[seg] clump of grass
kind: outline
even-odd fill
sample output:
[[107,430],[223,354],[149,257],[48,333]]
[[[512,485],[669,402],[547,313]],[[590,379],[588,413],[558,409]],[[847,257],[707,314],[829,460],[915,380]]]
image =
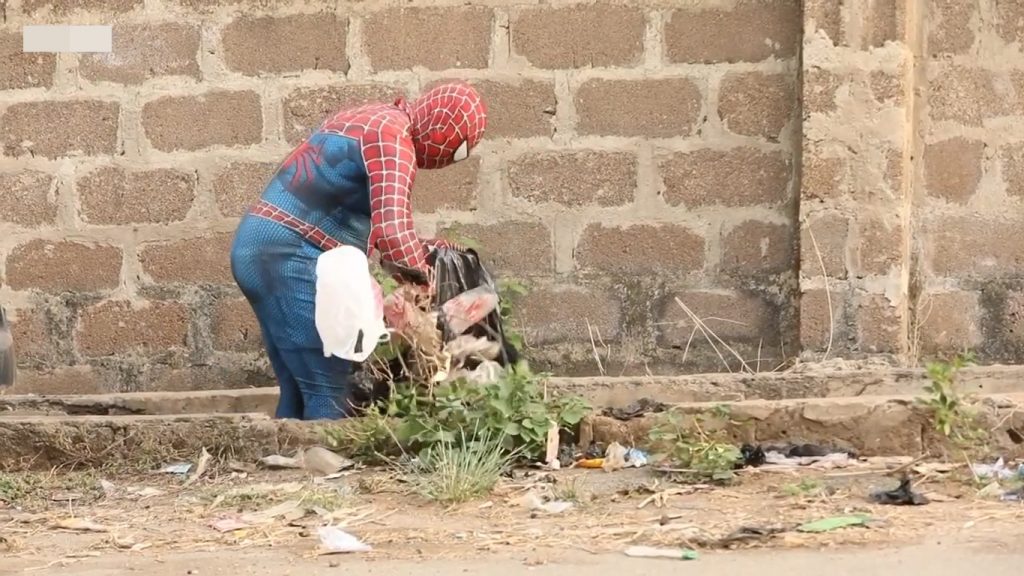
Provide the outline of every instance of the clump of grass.
[[976,359],[972,351],[956,355],[951,361],[930,362],[926,367],[930,383],[924,390],[929,396],[917,399],[919,403],[931,410],[935,429],[963,450],[978,446],[985,441],[986,435],[976,422],[976,415],[971,407],[971,399],[960,394],[958,376],[960,370],[975,364]]
[[469,441],[464,431],[460,429],[457,441],[443,441],[432,444],[423,451],[415,462],[405,466],[405,474],[409,482],[417,492],[429,499],[444,503],[462,503],[490,493],[498,482],[502,474],[518,456],[518,451],[507,451],[504,435],[493,435],[488,432],[472,434]]
[[651,430],[650,439],[654,445],[664,448],[672,465],[680,467],[676,473],[678,478],[687,481],[700,482],[711,481],[723,483],[731,482],[735,477],[734,470],[742,459],[742,455],[737,447],[719,439],[705,431],[701,424],[705,417],[701,414],[694,415],[691,425],[687,426],[684,415],[675,410],[665,413],[657,424]]
[[582,482],[580,476],[576,476],[569,479],[558,479],[552,488],[552,495],[555,500],[573,502],[579,504],[584,502],[584,494],[581,486]]
[[19,475],[7,474],[0,474],[0,502],[4,502],[10,504],[19,504],[35,495],[41,489],[41,484],[38,477],[23,474]]
[[802,496],[810,496],[819,494],[824,491],[824,486],[819,480],[811,478],[803,478],[797,483],[792,483],[784,485],[782,489],[783,494],[793,497]]
[[349,418],[341,423],[321,429],[321,435],[329,449],[344,453],[365,464],[382,464],[401,453],[401,448],[395,433],[396,421],[391,417],[392,407],[386,407],[382,410],[375,407],[368,410],[358,418]]
[[55,495],[65,494],[79,502],[90,502],[99,499],[103,494],[99,476],[93,470],[68,471],[44,473],[30,472],[8,473],[0,473],[0,502],[24,508],[39,509],[53,505]]

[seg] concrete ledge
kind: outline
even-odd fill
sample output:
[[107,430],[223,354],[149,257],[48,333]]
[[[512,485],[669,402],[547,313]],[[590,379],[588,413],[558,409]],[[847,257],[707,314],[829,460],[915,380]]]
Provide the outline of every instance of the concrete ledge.
[[[962,457],[946,438],[935,431],[933,415],[912,396],[865,396],[853,398],[795,399],[776,401],[755,400],[730,403],[682,403],[675,407],[686,415],[684,426],[693,428],[693,416],[702,416],[701,428],[707,431],[721,431],[735,443],[812,443],[852,449],[864,456],[917,455],[928,452],[935,456]],[[1024,443],[1018,444],[1024,433],[1024,394],[980,396],[974,425],[988,434],[988,446],[982,451],[1010,458],[1024,457]],[[625,422],[594,414],[586,418],[581,426],[580,443],[586,445],[593,441],[606,443],[616,441],[625,445],[643,444],[659,417],[654,413]]]
[[[732,374],[710,374],[664,377],[624,377],[550,378],[549,389],[557,393],[567,392],[582,395],[596,407],[623,406],[642,397],[650,397],[665,402],[696,402],[846,397],[882,395],[917,395],[929,381],[923,369],[831,370],[826,366],[810,365],[789,372],[752,375]],[[232,390],[133,393],[101,395],[53,396],[0,396],[0,420],[7,414],[129,415],[225,413],[257,413],[272,414],[276,406],[278,391],[276,387]],[[961,391],[983,394],[999,394],[1024,392],[1024,366],[987,366],[965,369],[961,374]]]
[[[165,416],[10,416],[0,419],[0,470],[43,470],[62,465],[119,466],[136,470],[153,468],[177,459],[193,460],[204,447],[216,457],[252,462],[267,454],[286,453],[320,441],[318,430],[326,423],[273,420],[262,414],[198,414]],[[948,442],[934,431],[932,416],[909,396],[869,396],[853,398],[769,400],[730,402],[683,403],[676,407],[690,417],[702,415],[704,430],[719,430],[736,443],[810,442],[852,448],[864,455],[917,455],[927,451],[938,457],[947,454],[960,458],[959,452],[950,449]],[[1024,432],[1024,394],[984,397],[980,403],[977,426],[989,432],[991,452],[1010,458],[1024,456],[1024,445],[1013,442],[1023,438],[1009,430]],[[629,445],[644,445],[658,415],[643,416],[626,422],[592,414],[584,420],[580,432],[580,443],[617,441]]]
[[236,459],[252,462],[265,455],[288,451],[317,441],[317,423],[272,420],[264,414],[235,414],[229,415],[199,414],[183,416],[34,416],[0,418],[0,471],[21,470],[44,470],[59,466],[81,465],[89,467],[112,466],[136,470],[152,469],[178,459],[193,461],[203,448],[219,459]]

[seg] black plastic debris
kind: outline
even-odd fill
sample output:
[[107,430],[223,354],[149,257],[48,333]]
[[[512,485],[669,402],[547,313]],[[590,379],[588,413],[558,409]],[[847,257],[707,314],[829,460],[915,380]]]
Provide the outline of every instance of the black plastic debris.
[[603,458],[607,449],[603,443],[597,442],[592,442],[584,452],[583,459],[592,459]]
[[744,526],[721,538],[712,543],[717,547],[726,548],[741,544],[764,541],[772,538],[777,535],[794,530],[796,526],[777,524],[779,525],[759,526]]
[[857,458],[856,452],[847,449],[837,448],[825,445],[803,443],[801,444],[773,445],[764,447],[764,452],[775,452],[783,455],[788,458],[817,458],[824,457],[834,454],[844,454],[853,459]]
[[8,387],[14,384],[16,369],[16,362],[13,337],[6,315],[4,308],[0,305],[0,387]]
[[665,404],[649,398],[645,397],[631,403],[623,408],[606,408],[602,411],[602,415],[614,418],[621,421],[627,421],[644,415],[650,413],[660,413],[665,411],[669,407]]
[[743,444],[740,451],[742,458],[742,467],[758,467],[764,465],[766,462],[767,457],[765,452],[760,445],[756,446],[748,444]]
[[[476,251],[470,249],[440,248],[430,252],[427,263],[434,269],[436,294],[433,305],[439,312],[444,303],[465,292],[481,286],[485,286],[496,291],[496,284],[493,278],[482,264]],[[376,378],[364,369],[364,363],[353,363],[353,372],[350,378],[353,396],[353,403],[357,409],[363,409],[390,396],[392,382]],[[519,352],[506,338],[499,310],[494,310],[482,321],[468,329],[465,334],[501,343],[501,352],[496,360],[502,366],[515,365],[519,360]],[[413,351],[408,350],[405,357],[396,357],[389,362],[388,371],[391,380],[396,383],[408,382],[409,378],[406,369],[410,362]],[[382,263],[384,270],[392,275],[401,277],[403,281],[422,285],[427,283],[427,278],[420,272],[388,263]],[[438,324],[446,343],[460,335],[452,333],[444,319],[439,317]],[[470,371],[481,363],[476,358],[468,358],[464,367]]]
[[879,504],[892,505],[924,505],[930,502],[927,497],[912,490],[910,477],[905,477],[896,489],[887,491],[876,491],[870,495],[871,500]]
[[[493,278],[482,264],[477,253],[473,249],[460,250],[452,248],[441,248],[431,252],[427,262],[435,271],[436,298],[434,305],[438,310],[446,302],[463,293],[484,285],[497,293],[497,287]],[[484,320],[470,328],[466,333],[479,338],[484,338],[500,342],[502,346],[502,353],[498,361],[502,366],[513,365],[518,362],[518,352],[505,336],[500,311],[495,309]],[[448,342],[458,336],[449,330],[443,318],[439,318],[439,328],[443,331],[444,341]]]

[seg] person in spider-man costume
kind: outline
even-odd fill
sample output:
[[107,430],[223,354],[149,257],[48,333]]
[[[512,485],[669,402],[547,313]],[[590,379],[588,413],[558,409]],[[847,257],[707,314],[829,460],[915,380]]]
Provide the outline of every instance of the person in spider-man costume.
[[319,254],[342,244],[358,247],[370,256],[378,252],[383,262],[426,276],[429,250],[449,245],[442,240],[421,240],[414,231],[410,195],[417,169],[439,169],[464,159],[482,138],[486,125],[486,108],[475,88],[458,82],[435,86],[413,102],[400,98],[392,104],[372,104],[341,111],[326,120],[289,154],[265,188],[260,199],[241,220],[231,250],[232,275],[259,319],[265,347],[281,390],[276,417],[308,420],[341,418],[350,414],[352,363],[337,357],[325,357],[314,319],[315,269]]

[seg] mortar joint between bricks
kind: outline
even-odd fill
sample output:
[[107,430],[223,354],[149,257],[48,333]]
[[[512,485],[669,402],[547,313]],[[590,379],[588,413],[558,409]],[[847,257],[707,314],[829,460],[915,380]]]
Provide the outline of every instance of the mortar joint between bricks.
[[490,62],[489,69],[498,70],[509,68],[512,51],[511,40],[511,26],[509,12],[505,9],[498,8],[494,10],[492,21],[492,35],[489,62]]
[[665,15],[667,11],[654,9],[647,12],[645,19],[645,29],[643,41],[644,45],[642,68],[653,70],[661,69],[665,65],[664,46]]
[[569,145],[577,135],[576,128],[578,121],[578,116],[575,105],[574,97],[575,89],[579,86],[574,82],[573,71],[557,71],[553,72],[554,80],[554,88],[556,103],[556,110],[554,122],[554,133],[551,140],[560,145]]
[[371,77],[373,73],[371,63],[368,56],[364,50],[363,42],[364,32],[364,20],[361,15],[348,12],[348,18],[345,50],[349,66],[346,76],[350,81],[359,82],[365,81]]

